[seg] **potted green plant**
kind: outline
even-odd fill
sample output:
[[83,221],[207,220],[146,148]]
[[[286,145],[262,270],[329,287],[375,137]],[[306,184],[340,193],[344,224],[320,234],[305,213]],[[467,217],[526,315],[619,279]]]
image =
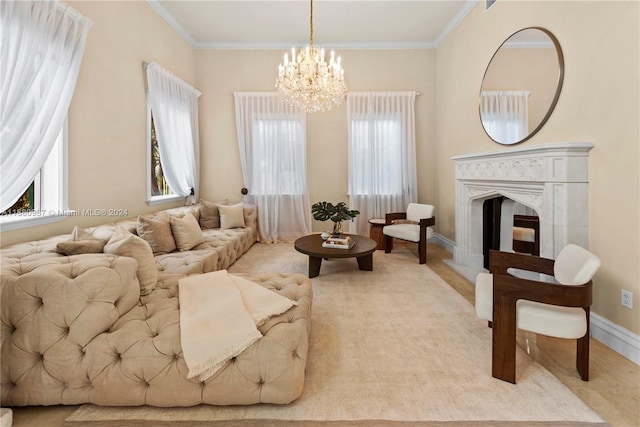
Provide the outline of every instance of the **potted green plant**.
[[337,236],[341,234],[341,222],[347,220],[353,220],[360,212],[357,210],[352,210],[343,202],[339,202],[336,206],[329,202],[323,201],[322,202],[318,202],[312,205],[312,214],[315,219],[321,221],[331,220],[334,224],[332,235]]

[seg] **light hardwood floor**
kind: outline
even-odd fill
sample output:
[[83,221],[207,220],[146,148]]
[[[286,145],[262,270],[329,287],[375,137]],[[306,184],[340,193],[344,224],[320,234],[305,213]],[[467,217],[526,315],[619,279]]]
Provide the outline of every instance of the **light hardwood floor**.
[[[575,369],[575,341],[550,338],[528,333],[518,335],[518,343],[525,349],[528,343],[530,354],[586,403],[603,417],[612,427],[640,427],[640,367],[597,341],[591,339],[590,368],[590,381],[586,382],[581,381]],[[65,419],[75,411],[77,406],[13,408],[14,427],[63,427]],[[439,275],[473,305],[475,297],[474,285],[446,265],[443,260],[452,258],[451,253],[434,244],[429,244],[427,265]]]

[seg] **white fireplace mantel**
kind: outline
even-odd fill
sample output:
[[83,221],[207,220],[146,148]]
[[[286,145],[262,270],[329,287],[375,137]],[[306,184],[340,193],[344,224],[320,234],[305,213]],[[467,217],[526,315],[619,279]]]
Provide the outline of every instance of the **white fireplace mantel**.
[[[587,202],[588,168],[588,152],[595,146],[590,142],[573,143],[552,143],[456,156],[451,159],[455,161],[456,196],[455,207],[456,240],[454,250],[454,262],[460,266],[483,267],[483,202],[494,197],[502,196],[535,210],[540,220],[540,256],[554,258],[566,244],[573,243],[588,248],[588,206]],[[509,243],[512,237],[513,203],[503,204],[503,217],[505,221],[501,223],[502,241]]]

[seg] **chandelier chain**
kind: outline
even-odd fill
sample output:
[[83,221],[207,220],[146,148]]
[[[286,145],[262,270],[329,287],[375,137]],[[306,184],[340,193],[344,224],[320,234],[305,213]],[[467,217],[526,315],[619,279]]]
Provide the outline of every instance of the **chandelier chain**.
[[313,46],[313,0],[310,0],[310,41],[309,45],[312,46]]

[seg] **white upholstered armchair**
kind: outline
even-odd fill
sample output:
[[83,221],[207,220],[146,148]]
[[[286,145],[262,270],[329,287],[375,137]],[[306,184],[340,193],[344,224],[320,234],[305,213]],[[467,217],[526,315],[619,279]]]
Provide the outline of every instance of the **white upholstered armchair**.
[[[479,273],[476,279],[476,297],[475,301],[476,313],[480,319],[487,320],[492,328],[492,376],[515,384],[515,368],[516,328],[558,338],[577,339],[576,366],[582,380],[588,381],[589,363],[589,349],[590,307],[592,303],[592,279],[602,263],[599,258],[585,249],[572,243],[562,249],[555,261],[530,255],[494,251],[490,252],[490,273]],[[526,270],[553,276],[555,283],[524,279],[510,275],[509,269]]]
[[[425,204],[410,203],[407,208],[406,212],[387,213],[385,219],[385,225],[383,229],[386,243],[385,252],[390,253],[393,247],[393,238],[401,239],[418,243],[419,255],[419,260],[420,264],[426,264],[426,241],[433,236],[432,226],[435,225],[434,206]],[[401,223],[395,223],[399,220],[408,220]]]

